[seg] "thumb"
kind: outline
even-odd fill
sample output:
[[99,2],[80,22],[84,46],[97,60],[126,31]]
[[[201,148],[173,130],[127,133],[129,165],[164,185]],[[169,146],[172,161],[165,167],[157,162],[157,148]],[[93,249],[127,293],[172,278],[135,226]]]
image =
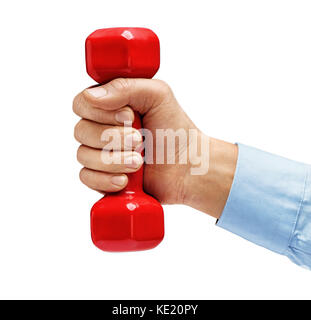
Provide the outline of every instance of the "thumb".
[[106,110],[116,110],[128,105],[134,110],[139,112],[141,114],[145,114],[152,108],[159,105],[173,96],[172,91],[166,83],[160,80],[150,79],[143,79],[119,78],[109,82],[109,83],[95,87],[85,89],[82,93],[90,105],[94,107]]

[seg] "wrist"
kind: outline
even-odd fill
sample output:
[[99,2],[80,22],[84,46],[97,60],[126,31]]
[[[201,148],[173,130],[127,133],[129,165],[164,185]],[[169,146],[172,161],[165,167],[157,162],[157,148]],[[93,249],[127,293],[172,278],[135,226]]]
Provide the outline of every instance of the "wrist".
[[186,188],[184,205],[185,204],[210,215],[218,219],[220,217],[226,203],[234,177],[238,153],[238,147],[234,144],[212,138],[208,138],[209,148],[208,158],[201,161],[206,161],[208,166],[208,172],[202,175],[188,175],[186,182]]

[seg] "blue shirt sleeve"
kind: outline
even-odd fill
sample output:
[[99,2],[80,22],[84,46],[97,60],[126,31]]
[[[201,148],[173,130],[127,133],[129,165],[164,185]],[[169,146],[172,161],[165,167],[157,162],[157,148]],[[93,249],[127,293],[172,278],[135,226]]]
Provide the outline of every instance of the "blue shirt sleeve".
[[261,246],[288,257],[296,264],[311,269],[311,166],[293,161],[253,148],[238,143],[239,152],[235,176],[227,202],[217,225]]

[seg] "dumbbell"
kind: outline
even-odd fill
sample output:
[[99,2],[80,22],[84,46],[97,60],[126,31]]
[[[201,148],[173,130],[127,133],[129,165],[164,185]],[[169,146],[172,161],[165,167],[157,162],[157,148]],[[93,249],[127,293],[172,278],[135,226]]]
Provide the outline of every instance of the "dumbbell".
[[[128,174],[128,185],[120,192],[108,194],[94,204],[91,210],[91,235],[93,243],[101,250],[117,252],[124,251],[134,251],[150,249],[156,247],[162,240],[164,236],[164,220],[163,209],[158,201],[143,191],[143,165],[137,172]],[[156,73],[160,64],[160,49],[159,40],[155,33],[149,29],[143,28],[108,28],[97,30],[88,36],[85,45],[87,74],[100,84],[104,84],[116,78],[152,78]],[[135,111],[135,118],[132,126],[136,129],[141,129],[141,119],[139,114]]]

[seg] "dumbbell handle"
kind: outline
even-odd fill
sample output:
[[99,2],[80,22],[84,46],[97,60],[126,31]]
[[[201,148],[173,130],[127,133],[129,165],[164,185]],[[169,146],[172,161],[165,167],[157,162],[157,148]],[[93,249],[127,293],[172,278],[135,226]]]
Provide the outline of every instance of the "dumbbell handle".
[[[128,175],[128,183],[126,187],[124,188],[123,192],[135,192],[142,191],[143,189],[143,181],[144,163],[139,170],[133,173],[126,174]],[[140,114],[139,113],[135,111],[134,114],[134,120],[131,126],[135,129],[140,130],[142,127],[141,123],[142,123]],[[142,150],[141,152],[142,158],[144,155],[144,150]]]

